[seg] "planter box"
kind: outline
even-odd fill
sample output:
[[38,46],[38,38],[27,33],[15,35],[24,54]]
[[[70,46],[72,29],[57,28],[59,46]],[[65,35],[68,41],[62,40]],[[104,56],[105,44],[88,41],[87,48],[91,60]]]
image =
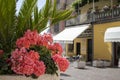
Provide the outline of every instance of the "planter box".
[[96,60],[94,61],[93,62],[93,66],[96,67],[104,67],[104,62],[100,60]]
[[43,75],[42,75],[38,78],[36,79],[32,79],[34,78],[24,76],[16,75],[0,75],[0,80],[60,80],[60,74],[58,77],[55,73],[55,75],[45,74]]
[[86,62],[84,61],[78,61],[78,66],[77,64],[78,68],[85,68],[86,64]]
[[96,67],[108,67],[112,64],[111,63],[110,61],[104,61],[106,60],[102,61],[104,60],[97,60],[93,61],[93,66]]
[[111,62],[109,61],[104,61],[104,66],[107,67],[111,66]]

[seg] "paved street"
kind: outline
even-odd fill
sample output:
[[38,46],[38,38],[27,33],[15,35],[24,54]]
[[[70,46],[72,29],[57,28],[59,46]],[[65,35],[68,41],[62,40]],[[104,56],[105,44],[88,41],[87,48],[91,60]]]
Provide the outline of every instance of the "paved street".
[[62,73],[61,74],[61,80],[120,80],[120,68],[97,68],[88,66],[87,65],[85,69],[80,69],[76,68],[75,64],[76,66],[76,64],[71,63],[68,70],[66,72]]

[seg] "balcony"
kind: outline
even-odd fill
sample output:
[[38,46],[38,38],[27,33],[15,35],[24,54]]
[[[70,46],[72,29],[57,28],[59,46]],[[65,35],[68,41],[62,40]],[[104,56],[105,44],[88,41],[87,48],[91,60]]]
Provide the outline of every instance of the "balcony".
[[66,20],[66,26],[76,25],[80,24],[91,23],[92,22],[93,23],[97,23],[98,24],[107,22],[118,21],[120,20],[120,8],[113,8],[115,9],[111,9],[104,11],[95,12],[88,14],[87,13],[78,15],[76,18],[68,20],[67,22]]
[[101,23],[107,22],[120,20],[120,8],[114,8],[116,9],[112,9],[104,11],[91,13],[87,15],[87,20],[88,22]]

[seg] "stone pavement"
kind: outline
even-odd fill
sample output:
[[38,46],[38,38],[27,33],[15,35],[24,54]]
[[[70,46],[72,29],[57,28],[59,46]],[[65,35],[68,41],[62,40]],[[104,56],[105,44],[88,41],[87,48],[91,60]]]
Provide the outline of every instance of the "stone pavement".
[[86,67],[85,69],[78,69],[75,65],[77,64],[75,63],[71,63],[67,71],[62,73],[61,74],[60,78],[62,78],[59,80],[120,80],[120,68],[99,68],[87,66]]

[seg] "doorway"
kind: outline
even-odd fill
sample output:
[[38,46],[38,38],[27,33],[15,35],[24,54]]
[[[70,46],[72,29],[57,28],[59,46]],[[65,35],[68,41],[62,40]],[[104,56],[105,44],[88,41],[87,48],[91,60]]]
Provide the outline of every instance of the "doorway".
[[119,65],[120,61],[119,63],[120,53],[120,43],[118,42],[114,42],[113,45],[113,67],[118,67],[120,64]]
[[92,40],[93,39],[88,39],[87,42],[87,60],[88,62],[92,62],[93,54],[92,55],[93,51]]
[[81,43],[77,42],[76,45],[76,55],[80,55],[81,53]]

